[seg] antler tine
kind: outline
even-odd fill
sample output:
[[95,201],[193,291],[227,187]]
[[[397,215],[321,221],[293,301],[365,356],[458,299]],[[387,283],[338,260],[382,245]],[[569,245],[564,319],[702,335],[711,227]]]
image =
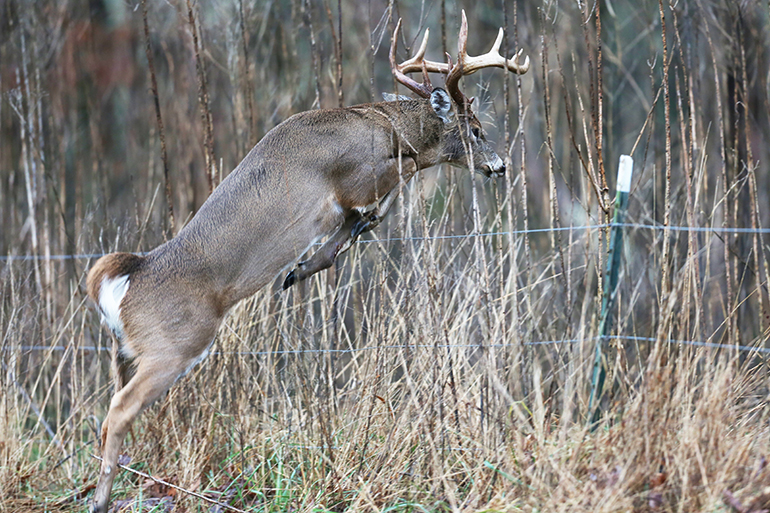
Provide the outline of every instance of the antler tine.
[[424,67],[428,72],[443,73],[447,73],[451,67],[447,63],[425,60],[424,57],[427,47],[430,32],[428,27],[426,29],[425,34],[418,50],[412,58],[405,61],[399,65],[399,68],[402,73],[409,73],[422,71]]
[[428,73],[428,70],[425,61],[423,61],[421,66],[422,70],[423,80],[423,84],[432,91],[433,89]]
[[420,84],[404,74],[402,70],[402,65],[396,65],[396,57],[398,33],[401,25],[401,19],[399,19],[391,39],[391,46],[389,56],[392,72],[397,81],[404,85],[419,95],[426,98],[429,97],[432,91],[427,88],[424,84]]
[[445,80],[446,91],[452,96],[457,105],[464,109],[464,105],[469,104],[467,97],[459,90],[459,81],[462,76],[465,63],[465,57],[467,57],[467,20],[464,9],[461,12],[462,16],[460,29],[458,37],[458,53],[457,62],[451,68]]
[[[448,64],[425,60],[424,55],[426,51],[429,37],[429,29],[426,29],[421,45],[413,57],[400,64],[396,64],[397,41],[402,19],[399,19],[392,37],[389,57],[393,74],[398,81],[421,96],[425,97],[429,97],[432,92],[432,87],[427,74],[429,72],[447,73],[450,67]],[[418,83],[405,74],[414,72],[422,72],[424,79],[422,84]]]
[[524,50],[519,50],[513,57],[507,60],[499,53],[503,38],[504,32],[501,27],[490,51],[480,56],[468,56],[467,51],[467,38],[468,34],[466,13],[462,9],[462,21],[458,41],[458,53],[457,62],[451,69],[446,79],[446,87],[457,103],[462,106],[467,99],[459,89],[459,80],[464,75],[470,75],[483,68],[490,67],[499,67],[520,74],[526,73],[531,65],[528,55],[522,65],[519,60]]
[[520,49],[514,57],[506,60],[499,52],[504,33],[502,28],[500,28],[497,38],[491,50],[484,55],[473,57],[465,55],[465,65],[463,73],[467,75],[474,73],[478,70],[487,67],[500,67],[519,74],[523,74],[527,72],[529,68],[529,56],[525,57],[525,63],[520,65],[518,61],[524,49]]

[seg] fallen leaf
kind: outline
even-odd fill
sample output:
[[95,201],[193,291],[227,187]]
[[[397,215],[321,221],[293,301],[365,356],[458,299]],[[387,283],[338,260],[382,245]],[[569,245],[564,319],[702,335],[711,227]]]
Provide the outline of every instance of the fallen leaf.
[[662,486],[665,482],[667,478],[667,472],[660,472],[650,477],[650,488],[656,488]]

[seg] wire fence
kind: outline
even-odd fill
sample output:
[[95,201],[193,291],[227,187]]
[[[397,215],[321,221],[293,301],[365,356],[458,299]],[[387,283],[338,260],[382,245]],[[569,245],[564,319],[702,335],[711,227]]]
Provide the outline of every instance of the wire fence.
[[[670,226],[636,223],[607,223],[590,225],[538,228],[533,229],[447,235],[366,239],[355,241],[359,243],[392,242],[422,240],[467,239],[477,237],[485,237],[538,234],[552,232],[579,231],[597,230],[614,227],[670,232],[691,232],[725,234],[770,234],[770,229],[761,228],[683,226]],[[231,351],[226,354],[261,356],[271,355],[275,356],[307,354],[349,354],[374,350],[414,349],[429,348],[501,348],[518,346],[569,345],[584,342],[594,342],[601,339],[647,342],[656,342],[655,338],[628,335],[612,335],[605,337],[598,336],[580,339],[551,340],[489,344],[430,344],[371,346],[342,349],[309,349],[262,351]],[[705,341],[666,339],[667,344],[723,349],[770,354],[770,348],[756,346],[729,344]],[[103,256],[107,253],[91,253],[87,254],[55,255],[14,255],[0,256],[0,261],[10,262],[17,261],[65,260],[74,259],[91,259]],[[2,351],[19,350],[23,352],[40,351],[63,352],[71,346],[18,346],[14,348],[3,346]],[[82,346],[73,349],[82,352],[109,352],[110,347]]]
[[[496,348],[506,348],[520,346],[567,345],[579,343],[594,342],[604,337],[598,336],[579,339],[569,339],[483,344],[414,344],[380,345],[341,349],[312,349],[249,351],[213,351],[211,355],[230,354],[248,356],[277,356],[311,354],[349,354],[379,350],[451,349],[456,348],[482,350]],[[665,342],[671,345],[680,345],[770,354],[770,348],[758,346],[728,344],[715,342],[688,340],[666,339]],[[69,346],[52,346],[33,345],[29,346],[3,347],[5,352],[15,350],[25,352],[39,351],[62,352],[69,349],[82,352],[108,352],[112,350],[108,347],[90,346],[73,347]],[[657,342],[657,338],[628,335],[608,335],[605,339],[653,343]]]
[[[686,232],[728,234],[770,234],[770,228],[713,227],[693,226],[670,226],[636,223],[606,223],[590,225],[537,228],[533,229],[447,235],[384,238],[362,239],[355,241],[362,244],[373,243],[403,242],[421,240],[434,240],[467,239],[477,237],[489,237],[511,235],[525,235],[556,232],[597,230],[614,227],[670,232]],[[47,261],[98,258],[108,253],[88,253],[84,254],[32,255],[0,255],[0,261],[10,262],[15,261]],[[135,254],[144,255],[148,253],[141,252]]]

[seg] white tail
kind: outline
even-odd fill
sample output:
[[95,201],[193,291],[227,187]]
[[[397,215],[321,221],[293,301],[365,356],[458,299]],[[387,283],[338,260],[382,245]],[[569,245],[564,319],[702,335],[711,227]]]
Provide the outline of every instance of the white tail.
[[[468,58],[464,53],[467,25],[464,13],[460,40],[461,53],[455,66],[422,60],[428,35],[416,57],[398,66],[395,60],[398,27],[391,37],[391,67],[398,80],[422,97],[416,100],[398,96],[392,101],[296,114],[269,132],[225,179],[178,236],[143,257],[119,252],[100,258],[87,275],[88,292],[118,342],[117,371],[120,389],[114,396],[102,427],[102,465],[92,510],[106,513],[117,464],[118,453],[133,419],[205,355],[227,311],[238,301],[255,293],[304,253],[317,239],[328,238],[309,260],[300,263],[285,278],[284,289],[333,264],[338,255],[348,249],[359,235],[376,227],[396,198],[399,180],[408,181],[418,170],[445,162],[471,168],[488,176],[503,174],[505,170],[501,159],[486,142],[480,124],[457,85],[466,61],[468,73],[487,66],[502,66],[519,73],[527,72],[528,60],[521,66],[498,57],[499,39],[492,51],[497,57]],[[427,72],[447,73],[447,91],[430,86]],[[422,70],[425,81],[420,85],[405,74]]]

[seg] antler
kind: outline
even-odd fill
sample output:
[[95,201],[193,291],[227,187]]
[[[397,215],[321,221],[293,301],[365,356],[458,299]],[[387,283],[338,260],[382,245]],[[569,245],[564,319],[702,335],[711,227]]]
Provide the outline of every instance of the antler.
[[[470,102],[459,89],[459,81],[462,76],[472,74],[480,69],[488,67],[500,67],[522,75],[528,71],[530,63],[528,55],[523,64],[518,63],[524,49],[520,50],[515,56],[507,60],[499,53],[504,33],[501,27],[491,50],[482,56],[468,56],[467,51],[467,41],[468,31],[466,14],[462,9],[462,21],[458,41],[458,60],[453,66],[449,57],[449,63],[443,63],[424,60],[429,34],[427,28],[421,44],[414,56],[400,64],[396,65],[397,39],[401,24],[400,18],[391,39],[390,60],[392,71],[396,80],[424,98],[430,97],[433,89],[428,76],[428,72],[442,73],[446,75],[446,89],[458,105],[462,107]],[[423,72],[423,83],[419,83],[407,76],[406,73]]]
[[[424,98],[430,97],[433,89],[428,76],[427,72],[433,72],[447,74],[450,70],[450,65],[446,63],[442,63],[424,60],[424,55],[426,51],[429,35],[429,29],[426,29],[421,45],[413,57],[398,65],[396,63],[397,39],[401,24],[401,19],[399,19],[391,39],[391,46],[389,55],[392,71],[396,79],[404,85]],[[418,83],[406,75],[406,73],[418,72],[423,71],[423,84]]]
[[528,71],[530,63],[529,56],[525,57],[524,63],[520,65],[519,61],[524,49],[519,50],[515,56],[506,60],[499,52],[504,33],[500,27],[498,35],[490,51],[483,55],[470,57],[467,53],[467,40],[468,32],[466,15],[463,8],[462,13],[462,21],[458,39],[458,58],[457,62],[450,71],[446,79],[446,86],[447,90],[459,106],[463,106],[468,101],[464,94],[459,90],[459,81],[462,76],[472,74],[480,69],[488,67],[499,67],[522,75]]

